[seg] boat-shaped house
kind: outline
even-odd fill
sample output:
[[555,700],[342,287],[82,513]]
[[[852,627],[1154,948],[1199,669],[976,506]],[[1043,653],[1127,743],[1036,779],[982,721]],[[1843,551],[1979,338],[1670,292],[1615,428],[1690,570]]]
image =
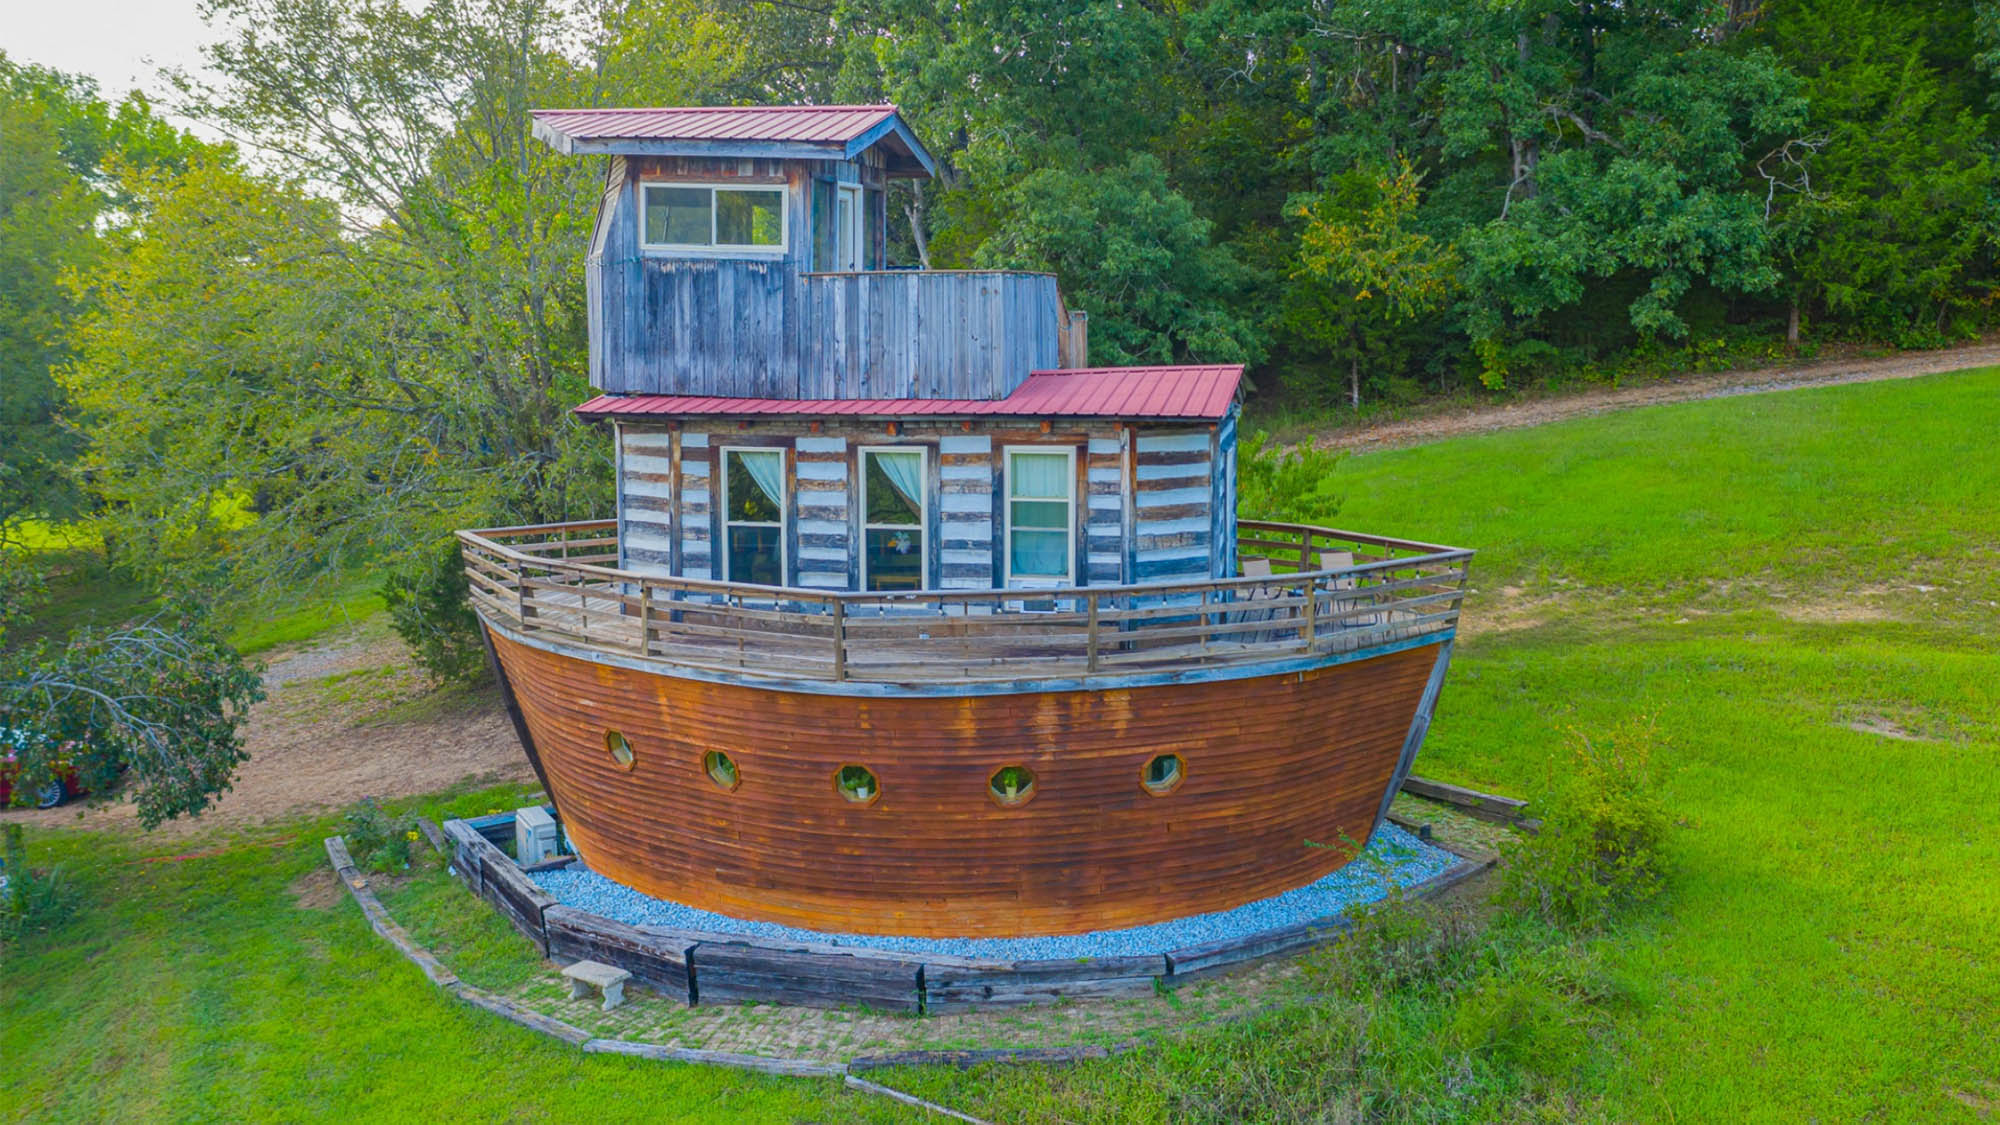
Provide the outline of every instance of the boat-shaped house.
[[1447,665],[1471,552],[1378,536],[1244,519],[1235,512],[1240,366],[1091,368],[1085,326],[1046,273],[892,268],[884,260],[887,181],[931,174],[932,158],[892,106],[561,110],[535,113],[535,134],[564,153],[609,157],[587,268],[593,398],[576,409],[615,435],[618,486],[615,519],[460,533],[471,588],[520,737],[577,851],[595,871],[651,894],[730,915],[836,932],[942,936],[1039,936],[1115,928],[1230,907],[1306,884],[1347,862],[1377,827],[1419,748]]

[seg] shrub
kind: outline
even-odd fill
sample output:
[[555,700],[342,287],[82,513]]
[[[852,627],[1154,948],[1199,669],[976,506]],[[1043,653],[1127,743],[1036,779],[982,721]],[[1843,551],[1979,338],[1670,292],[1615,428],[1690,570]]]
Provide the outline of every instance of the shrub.
[[1267,433],[1259,432],[1240,443],[1238,459],[1238,482],[1239,508],[1246,518],[1321,523],[1330,522],[1338,513],[1345,498],[1337,491],[1335,472],[1342,455],[1339,451],[1317,448],[1307,441],[1290,448],[1272,445]]
[[13,943],[28,934],[54,929],[75,913],[79,895],[61,867],[38,870],[28,867],[22,827],[18,824],[10,823],[0,827],[0,837],[4,837],[4,869],[0,869],[0,877],[4,877],[4,888],[0,888],[0,944]]
[[1308,959],[1303,968],[1315,986],[1351,993],[1383,993],[1396,990],[1448,990],[1478,968],[1481,952],[1481,927],[1466,910],[1408,901],[1395,892],[1388,899],[1352,914],[1348,935],[1324,956]]
[[420,837],[412,814],[395,815],[388,812],[373,798],[364,798],[348,810],[344,817],[345,827],[343,835],[351,857],[359,867],[383,873],[407,869],[413,857],[413,844]]
[[469,601],[469,586],[456,539],[447,538],[435,547],[422,552],[388,575],[381,589],[394,629],[409,647],[419,665],[438,681],[457,681],[475,679],[484,669],[484,652],[479,623]]
[[1597,738],[1573,731],[1572,751],[1540,832],[1510,845],[1500,900],[1503,906],[1563,928],[1592,930],[1606,924],[1616,910],[1650,898],[1659,891],[1666,874],[1662,849],[1669,818],[1658,792],[1658,777],[1653,758],[1656,735],[1651,720],[1639,720]]

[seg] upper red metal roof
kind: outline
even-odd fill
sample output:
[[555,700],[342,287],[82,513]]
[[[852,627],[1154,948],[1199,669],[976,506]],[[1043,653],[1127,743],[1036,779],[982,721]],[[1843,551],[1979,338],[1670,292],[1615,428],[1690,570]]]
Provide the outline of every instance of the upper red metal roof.
[[1205,365],[1074,369],[1035,371],[1006,398],[997,400],[939,399],[871,399],[801,400],[674,395],[601,395],[575,408],[583,417],[740,416],[789,415],[886,417],[984,415],[1026,417],[1073,416],[1116,418],[1177,418],[1215,420],[1226,416],[1241,384],[1242,365]]
[[858,138],[897,112],[895,105],[877,105],[554,109],[531,111],[532,119],[579,141],[617,139],[726,140],[833,143],[844,144]]

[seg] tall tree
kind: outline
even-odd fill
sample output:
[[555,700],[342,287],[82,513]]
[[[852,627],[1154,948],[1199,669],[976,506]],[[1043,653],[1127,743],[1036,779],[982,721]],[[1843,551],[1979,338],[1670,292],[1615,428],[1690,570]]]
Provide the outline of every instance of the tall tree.
[[62,422],[63,399],[52,372],[67,359],[69,325],[85,305],[63,282],[65,274],[91,269],[127,219],[131,201],[116,189],[118,168],[183,167],[189,156],[208,147],[159,119],[142,96],[132,94],[115,107],[102,100],[91,80],[15,61],[0,53],[0,225],[0,542],[16,519],[25,516],[67,517],[81,500],[66,470],[80,445]]

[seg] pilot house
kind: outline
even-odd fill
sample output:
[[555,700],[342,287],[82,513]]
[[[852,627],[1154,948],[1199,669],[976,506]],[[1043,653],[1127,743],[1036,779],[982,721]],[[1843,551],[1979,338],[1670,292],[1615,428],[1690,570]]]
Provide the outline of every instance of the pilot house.
[[1240,367],[1094,368],[1087,365],[1085,314],[1066,309],[1054,276],[1021,271],[916,271],[885,260],[888,181],[932,175],[932,159],[892,106],[549,111],[535,114],[535,134],[563,152],[611,156],[587,265],[593,384],[603,392],[577,412],[610,423],[617,437],[619,565],[636,572],[748,584],[850,590],[1033,589],[1213,577],[1234,573],[1233,482]]

